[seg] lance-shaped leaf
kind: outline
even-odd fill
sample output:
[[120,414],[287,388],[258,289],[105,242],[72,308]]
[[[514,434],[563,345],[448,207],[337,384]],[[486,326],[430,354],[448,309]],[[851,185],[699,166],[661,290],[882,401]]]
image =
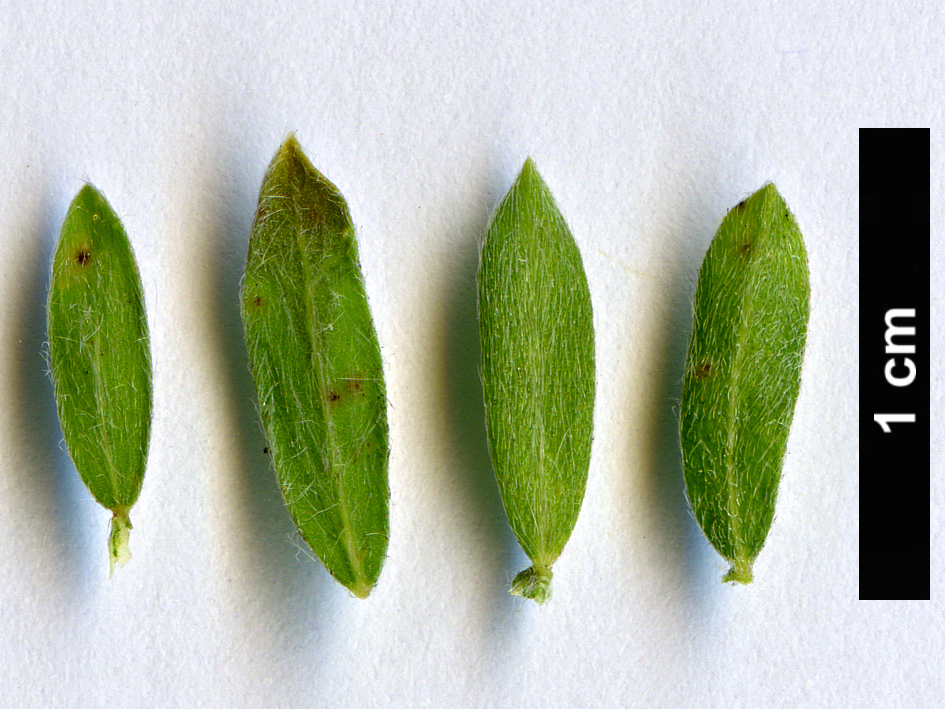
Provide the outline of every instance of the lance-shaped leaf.
[[727,213],[703,261],[696,289],[693,326],[683,384],[680,427],[686,489],[696,518],[711,544],[733,565],[723,581],[751,582],[753,564],[762,548],[772,522],[788,436],[798,395],[809,310],[809,279],[806,250],[795,220],[774,185],[768,184]]
[[579,250],[552,196],[529,158],[511,189],[498,207],[485,236],[478,275],[478,294],[483,383],[489,446],[497,481],[510,526],[533,565],[514,579],[511,592],[543,603],[550,598],[551,567],[564,548],[576,522],[585,491],[591,448],[595,386],[594,332],[590,294]]
[[141,281],[130,243],[117,216],[103,196],[89,184],[80,190],[68,210],[53,260],[48,305],[49,358],[59,417],[67,449],[84,483],[98,502],[113,512],[109,542],[110,567],[124,564],[128,559],[129,513],[141,490],[148,452],[152,403],[150,347]]
[[250,363],[269,447],[287,507],[300,533],[335,578],[361,599],[367,596],[376,583],[386,556],[389,535],[388,436],[385,390],[379,346],[364,288],[353,225],[346,203],[338,190],[311,165],[292,135],[274,157],[264,178],[250,242],[242,298],[242,312]]

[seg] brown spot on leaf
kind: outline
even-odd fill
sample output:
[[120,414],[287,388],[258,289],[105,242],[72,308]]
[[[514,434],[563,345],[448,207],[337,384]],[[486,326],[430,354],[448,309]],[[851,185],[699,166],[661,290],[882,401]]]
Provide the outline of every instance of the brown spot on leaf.
[[744,210],[746,205],[746,201],[742,200],[736,207],[739,211]]
[[736,248],[739,255],[747,258],[750,254],[752,250],[752,246],[751,242],[746,241],[738,244]]
[[695,372],[695,376],[699,379],[704,379],[710,376],[712,372],[712,368],[710,363],[704,361],[698,365]]
[[256,295],[253,301],[254,305],[258,308],[262,307],[263,301],[262,297],[260,295]]
[[90,261],[92,256],[90,250],[86,247],[81,247],[77,252],[75,258],[76,262],[81,266],[86,266]]
[[327,398],[328,402],[332,407],[336,407],[347,401],[351,401],[353,396],[364,396],[364,379],[360,373],[352,373],[350,376],[337,379],[327,393]]

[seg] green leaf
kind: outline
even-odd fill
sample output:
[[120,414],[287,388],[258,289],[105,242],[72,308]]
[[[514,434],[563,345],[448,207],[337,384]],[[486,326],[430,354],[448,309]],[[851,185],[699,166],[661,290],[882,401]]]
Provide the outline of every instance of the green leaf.
[[772,522],[788,436],[798,394],[809,312],[809,276],[804,241],[793,217],[774,185],[768,184],[727,213],[702,263],[695,297],[694,318],[683,387],[680,427],[686,489],[696,518],[710,542],[733,566],[723,581],[751,582],[753,564],[765,541]]
[[69,208],[53,260],[48,306],[49,357],[58,411],[66,446],[84,483],[99,503],[113,512],[109,551],[112,571],[130,557],[127,547],[129,512],[141,490],[148,452],[152,404],[150,346],[141,281],[130,243],[118,218],[103,196],[89,184],[82,188]]
[[511,189],[497,209],[484,240],[478,277],[479,320],[482,356],[482,375],[490,451],[503,503],[513,532],[533,565],[514,579],[511,592],[543,603],[550,598],[551,567],[561,553],[575,525],[585,491],[590,456],[595,388],[594,337],[591,300],[579,250],[548,189],[529,158]]
[[389,534],[388,437],[385,388],[379,347],[364,288],[353,226],[346,203],[338,190],[311,165],[292,135],[274,156],[265,177],[250,241],[242,299],[242,312],[250,363],[269,447],[288,509],[300,533],[335,578],[361,599],[368,595],[376,583],[385,560]]

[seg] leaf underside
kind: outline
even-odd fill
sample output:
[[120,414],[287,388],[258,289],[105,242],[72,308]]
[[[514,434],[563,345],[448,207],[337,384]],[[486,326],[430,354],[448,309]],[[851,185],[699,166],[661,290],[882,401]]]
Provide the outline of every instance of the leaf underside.
[[360,597],[366,597],[376,583],[386,556],[389,531],[388,504],[388,432],[385,389],[380,351],[363,284],[352,222],[343,196],[309,162],[291,135],[275,156],[264,179],[250,242],[242,300],[242,311],[250,363],[269,446],[287,507],[300,533],[336,579]]
[[728,212],[701,266],[695,299],[693,327],[684,378],[680,423],[685,482],[695,516],[712,545],[733,565],[725,580],[750,582],[752,566],[764,543],[771,526],[789,431],[799,390],[809,311],[809,280],[806,251],[797,224],[774,186],[769,184]]
[[482,356],[482,374],[489,446],[501,496],[511,527],[522,547],[535,566],[536,572],[516,582],[523,588],[550,583],[550,568],[562,551],[574,527],[584,495],[590,456],[595,388],[594,339],[591,297],[578,248],[548,189],[530,159],[495,213],[483,244],[478,279],[479,319]]

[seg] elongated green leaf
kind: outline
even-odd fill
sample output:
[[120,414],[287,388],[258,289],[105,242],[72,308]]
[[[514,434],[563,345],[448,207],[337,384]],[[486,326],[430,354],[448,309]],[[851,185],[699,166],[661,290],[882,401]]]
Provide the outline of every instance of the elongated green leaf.
[[753,565],[766,539],[773,518],[787,440],[798,394],[809,310],[809,280],[806,251],[798,226],[774,185],[768,184],[727,213],[710,247],[701,268],[695,297],[694,318],[683,387],[680,426],[686,487],[693,511],[708,540],[733,565],[724,581],[751,582]]
[[579,250],[548,189],[529,158],[491,221],[482,249],[478,280],[479,320],[482,355],[482,375],[490,450],[499,488],[510,525],[533,565],[514,579],[511,592],[543,603],[550,598],[551,566],[560,555],[574,527],[584,495],[589,465],[595,390],[594,338],[591,300]]
[[366,597],[377,582],[388,547],[388,433],[385,390],[379,346],[365,294],[352,221],[346,204],[338,189],[311,165],[292,135],[276,154],[264,179],[250,242],[242,300],[242,311],[250,362],[264,426],[284,498],[299,532],[335,578],[359,597]]
[[99,503],[113,512],[109,549],[112,570],[130,557],[126,543],[131,526],[128,514],[139,494],[145,471],[150,433],[152,394],[149,338],[141,283],[131,246],[118,218],[103,196],[89,184],[80,189],[67,214],[53,261],[48,306],[49,356],[59,416],[66,446],[84,483]]

